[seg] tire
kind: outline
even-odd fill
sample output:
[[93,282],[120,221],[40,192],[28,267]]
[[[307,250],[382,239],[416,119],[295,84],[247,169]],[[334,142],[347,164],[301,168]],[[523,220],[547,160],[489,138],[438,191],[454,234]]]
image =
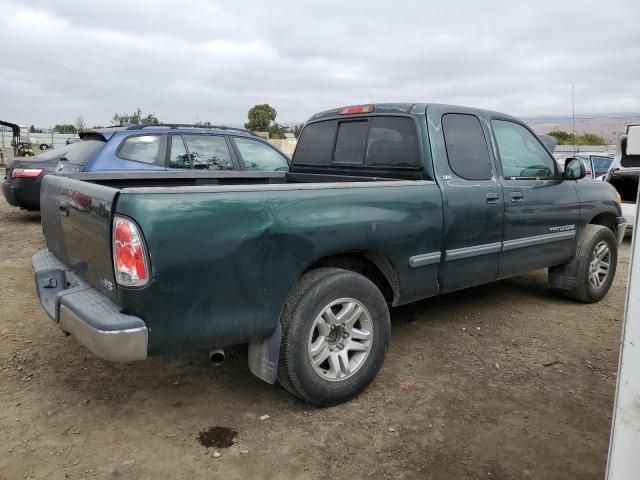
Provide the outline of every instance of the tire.
[[[576,281],[574,289],[562,292],[568,297],[586,303],[592,303],[600,301],[608,292],[616,272],[618,249],[616,238],[612,231],[608,228],[600,225],[587,224],[579,239],[576,251]],[[604,246],[608,250],[608,255],[603,259],[608,261],[608,267],[606,275],[596,273],[600,282],[599,286],[593,277],[595,270],[592,265],[598,255],[602,255]]]
[[42,144],[39,146],[40,150],[44,151],[49,149],[49,145],[47,144]]
[[[335,268],[318,268],[303,275],[289,294],[281,317],[282,337],[278,368],[278,381],[287,390],[304,401],[321,406],[337,405],[354,398],[370,384],[382,366],[390,338],[390,324],[389,311],[385,300],[379,289],[366,277],[351,271]],[[316,363],[312,365],[312,357]]]

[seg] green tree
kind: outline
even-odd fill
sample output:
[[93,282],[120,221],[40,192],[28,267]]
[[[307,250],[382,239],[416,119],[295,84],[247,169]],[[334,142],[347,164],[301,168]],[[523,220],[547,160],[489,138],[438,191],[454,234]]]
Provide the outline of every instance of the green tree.
[[122,125],[128,123],[136,125],[141,125],[156,124],[160,123],[155,113],[149,113],[144,116],[139,106],[134,113],[130,114],[121,114],[115,113],[112,119],[113,123],[117,125]]
[[245,123],[245,128],[252,131],[269,131],[270,123],[275,121],[277,114],[276,110],[268,104],[257,104],[248,111],[248,116],[249,122]]
[[275,124],[269,126],[268,129],[269,134],[269,138],[278,139],[284,139],[285,137],[284,133],[286,132],[286,129],[277,123],[273,123]]
[[566,144],[570,144],[569,142],[570,138],[572,141],[572,134],[569,133],[565,131],[557,130],[555,130],[550,132],[547,134],[555,138],[560,145]]
[[296,138],[299,138],[300,134],[301,133],[304,126],[304,123],[300,123],[293,126],[292,132]]
[[578,136],[577,141],[578,139],[578,144],[583,145],[606,145],[605,139],[601,136],[596,134],[590,133],[585,133]]
[[571,133],[560,131],[555,131],[549,132],[549,135],[555,137],[559,145],[602,145],[607,144],[603,136],[591,133],[576,134],[575,136]]
[[73,134],[77,133],[77,130],[75,126],[71,124],[56,124],[54,127],[54,132],[58,133],[67,134]]

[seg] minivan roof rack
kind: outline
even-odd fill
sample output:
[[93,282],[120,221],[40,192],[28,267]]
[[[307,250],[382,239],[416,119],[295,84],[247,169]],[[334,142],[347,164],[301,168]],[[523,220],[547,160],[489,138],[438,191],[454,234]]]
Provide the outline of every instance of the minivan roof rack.
[[129,126],[124,129],[129,130],[137,130],[147,128],[160,127],[164,127],[172,129],[181,128],[189,128],[208,129],[229,130],[242,132],[247,133],[254,136],[260,136],[253,132],[245,129],[233,127],[213,125],[203,126],[205,125],[189,124],[157,123],[159,124],[149,124],[135,125]]

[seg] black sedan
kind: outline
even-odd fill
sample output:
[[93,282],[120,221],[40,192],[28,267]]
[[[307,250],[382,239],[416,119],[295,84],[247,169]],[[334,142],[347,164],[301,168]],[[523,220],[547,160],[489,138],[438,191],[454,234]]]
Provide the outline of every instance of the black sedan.
[[11,161],[6,170],[6,175],[2,187],[2,191],[5,198],[10,205],[20,207],[27,210],[40,210],[40,187],[42,179],[47,173],[53,173],[61,157],[65,156],[70,150],[77,145],[72,144],[42,153],[34,157],[19,157]]

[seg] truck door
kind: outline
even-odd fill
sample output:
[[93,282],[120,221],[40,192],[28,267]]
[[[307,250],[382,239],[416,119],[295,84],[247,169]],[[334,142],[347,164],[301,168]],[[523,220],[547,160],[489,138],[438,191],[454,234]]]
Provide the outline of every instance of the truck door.
[[500,278],[522,273],[566,262],[571,257],[575,240],[579,211],[579,202],[574,182],[564,181],[557,164],[535,134],[527,127],[511,118],[491,117],[489,121],[497,150],[498,165],[505,202],[504,208],[505,212],[503,243],[499,271]]
[[427,108],[427,118],[436,178],[442,190],[444,214],[444,227],[443,260],[440,271],[440,292],[446,292],[492,281],[497,278],[503,226],[503,197],[488,140],[490,132],[484,120],[471,109],[453,109],[434,105]]

